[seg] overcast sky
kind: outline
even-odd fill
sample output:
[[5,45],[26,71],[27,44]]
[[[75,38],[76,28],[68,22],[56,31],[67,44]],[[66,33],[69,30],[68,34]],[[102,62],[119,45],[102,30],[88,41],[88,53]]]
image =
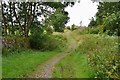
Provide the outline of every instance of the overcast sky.
[[67,26],[69,26],[73,24],[80,26],[78,25],[80,25],[80,21],[82,21],[82,26],[88,26],[88,25],[90,21],[89,19],[91,19],[91,17],[94,17],[97,11],[97,7],[98,3],[94,3],[90,0],[80,0],[80,3],[76,2],[76,4],[72,7],[69,6],[64,10],[68,11],[70,19],[70,22],[67,23]]
[[[88,26],[89,23],[91,18],[94,17],[97,11],[97,7],[98,3],[95,2],[94,4],[91,0],[80,0],[80,3],[76,2],[74,6],[72,7],[68,6],[65,10],[69,13],[70,20],[67,24],[67,26],[71,26],[73,24],[80,26],[80,21],[82,21],[82,26]],[[9,0],[4,0],[7,1]]]

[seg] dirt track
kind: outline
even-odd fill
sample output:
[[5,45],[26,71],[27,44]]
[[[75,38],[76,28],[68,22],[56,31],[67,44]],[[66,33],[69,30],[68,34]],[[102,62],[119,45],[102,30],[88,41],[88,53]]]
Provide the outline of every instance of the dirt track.
[[65,33],[66,38],[67,37],[69,44],[69,45],[66,50],[67,51],[64,51],[58,54],[54,57],[47,61],[43,64],[38,67],[37,71],[35,71],[29,76],[27,77],[32,78],[51,78],[52,77],[52,73],[54,69],[56,64],[63,58],[68,55],[73,51],[76,49],[76,42],[73,38],[70,32],[68,31],[66,32]]

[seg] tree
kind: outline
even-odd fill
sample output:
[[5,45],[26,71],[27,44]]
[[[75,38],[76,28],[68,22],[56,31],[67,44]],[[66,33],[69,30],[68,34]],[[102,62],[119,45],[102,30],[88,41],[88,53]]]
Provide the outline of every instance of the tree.
[[[113,35],[114,34],[119,36],[120,34],[118,28],[119,30],[120,24],[120,10],[119,12],[120,8],[120,2],[116,2],[118,3],[114,2],[110,3],[112,2],[99,2],[98,8],[98,12],[96,14],[96,23],[95,24],[96,26],[101,25],[103,26],[103,32],[106,32],[107,31],[109,35]],[[94,23],[94,21],[90,22],[93,23]]]
[[82,21],[80,21],[80,27],[82,27]]
[[[16,30],[12,29],[14,28],[18,30],[19,30],[20,35],[26,37],[28,37],[28,34],[31,30],[32,32],[32,25],[36,24],[39,25],[44,23],[39,22],[37,18],[42,16],[44,16],[45,20],[49,18],[49,16],[53,14],[54,12],[58,18],[58,11],[59,13],[60,11],[60,16],[58,20],[59,24],[56,23],[58,22],[54,22],[54,27],[55,31],[58,31],[57,25],[59,25],[62,23],[62,25],[60,29],[60,25],[59,28],[61,32],[63,28],[63,24],[65,24],[61,22],[64,22],[66,20],[67,16],[66,12],[64,10],[65,7],[69,5],[73,5],[75,3],[71,2],[63,2],[65,3],[57,2],[58,3],[54,2],[9,2],[9,4],[4,3],[6,2],[1,2],[2,6],[2,20],[3,18],[2,22],[4,23],[3,26],[4,31],[4,35],[8,35],[8,31],[10,36],[11,32],[13,35]],[[59,7],[59,11],[58,10]]]
[[74,23],[71,27],[71,30],[75,30],[76,29],[76,25]]
[[67,22],[69,18],[68,15],[68,13],[62,9],[58,8],[59,9],[56,9],[55,13],[50,16],[48,22],[47,20],[48,27],[53,26],[54,31],[59,32],[63,32],[65,27],[65,25]]
[[92,18],[88,26],[89,27],[95,27],[96,23],[96,22],[93,17]]

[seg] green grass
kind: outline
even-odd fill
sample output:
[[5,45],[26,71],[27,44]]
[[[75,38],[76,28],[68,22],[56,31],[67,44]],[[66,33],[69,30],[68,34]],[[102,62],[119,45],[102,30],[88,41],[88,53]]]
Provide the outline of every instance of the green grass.
[[4,78],[12,78],[23,77],[27,75],[33,71],[37,69],[35,68],[39,67],[37,66],[43,63],[50,58],[54,56],[56,56],[54,55],[58,53],[56,51],[46,52],[48,51],[44,52],[36,51],[29,50],[31,51],[23,51],[20,53],[7,56],[8,57],[3,56],[2,61],[2,73],[3,71],[2,76]]
[[73,53],[70,55],[66,57],[57,64],[55,69],[53,73],[53,77],[56,78],[90,78],[91,75],[92,77],[92,70],[90,70],[90,68],[88,66],[86,56],[85,54],[81,54],[80,52],[76,51],[77,52]]
[[118,46],[118,38],[115,36],[102,35],[96,34],[88,34],[78,35],[75,33],[74,33],[76,41],[78,42],[78,46],[77,50],[73,53],[66,57],[57,64],[53,74],[53,77],[58,78],[90,78],[95,78],[93,77],[100,78],[109,78],[107,77],[114,78],[119,78],[118,74],[120,73],[116,71],[120,69],[118,62],[120,61],[120,59],[118,55],[117,56]]
[[[67,38],[62,34],[57,34],[59,35],[54,34],[54,36],[51,36],[51,40],[47,40],[49,41],[44,44],[46,44],[45,48],[46,46],[47,48],[47,44],[52,44],[48,47],[52,48],[53,47],[55,48],[54,49],[53,51],[53,49],[50,51],[49,49],[48,51],[46,50],[43,52],[34,50],[30,50],[20,49],[22,51],[19,51],[19,54],[17,51],[10,53],[9,51],[6,56],[5,54],[2,58],[2,77],[5,78],[12,78],[25,77],[29,75],[34,71],[36,70],[39,65],[44,63],[44,62],[48,60],[54,56],[58,53],[60,53],[60,52],[65,50],[66,47],[67,49],[67,43],[68,45]],[[54,45],[55,46],[57,47],[54,47]],[[5,52],[6,54],[6,51]]]
[[[79,51],[79,47],[78,49],[75,49],[77,50],[73,52],[69,55],[63,59],[57,64],[53,73],[53,77],[56,78],[89,78],[94,75],[92,73],[93,71],[88,65],[87,59],[87,55],[82,53],[83,52]],[[73,31],[71,34],[76,41],[77,43],[76,47],[77,46],[78,48],[79,44],[78,45],[79,41],[80,36],[79,38],[78,33],[77,31]]]

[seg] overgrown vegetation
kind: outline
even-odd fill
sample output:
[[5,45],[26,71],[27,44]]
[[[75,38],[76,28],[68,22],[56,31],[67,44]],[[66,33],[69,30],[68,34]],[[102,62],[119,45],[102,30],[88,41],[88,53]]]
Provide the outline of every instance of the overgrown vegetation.
[[91,67],[93,67],[94,71],[95,71],[94,76],[94,77],[99,78],[120,78],[119,75],[120,65],[119,66],[120,59],[119,61],[120,57],[118,55],[118,41],[117,43],[118,38],[117,37],[113,37],[105,35],[99,36],[101,35],[94,35],[90,34],[92,35],[88,34],[90,35],[84,35],[85,37],[84,36],[84,41],[79,47],[80,52],[84,53],[82,54],[86,54],[88,55],[87,57],[89,62],[88,62]]
[[[78,46],[77,50],[70,55],[66,57],[62,60],[56,65],[56,68],[53,74],[53,77],[62,78],[66,78],[70,77],[75,78],[73,77],[82,78],[115,78],[119,79],[120,63],[120,58],[118,52],[118,38],[115,36],[111,36],[100,34],[81,34],[80,32],[80,35],[76,34],[76,39]],[[74,33],[78,33],[78,29],[77,31],[72,32]]]
[[48,50],[57,50],[55,49],[61,50],[61,47],[64,47],[68,44],[64,44],[67,42],[67,39],[61,35],[48,35],[44,34],[40,35],[38,34],[36,34],[30,37],[30,44],[31,48],[41,50],[45,50],[43,51]]
[[[47,2],[37,2],[39,3],[31,2],[3,2],[1,3],[2,7],[1,9],[2,11],[2,26],[3,44],[2,48],[3,50],[2,54],[5,55],[12,53],[13,55],[14,51],[20,52],[22,50],[21,48],[26,49],[28,48],[42,50],[40,51],[60,49],[61,45],[63,46],[66,41],[61,35],[59,36],[55,36],[51,34],[55,31],[60,32],[64,32],[64,27],[68,20],[69,19],[68,14],[65,10],[64,12],[64,8],[69,5],[74,5],[74,3],[66,2],[62,3],[60,2],[56,3],[52,2],[51,3]],[[41,21],[38,20],[38,17],[41,17]]]
[[[2,12],[2,34],[3,38],[2,41],[3,43],[2,47],[3,61],[3,77],[6,78],[19,77],[23,77],[27,75],[28,73],[33,71],[39,65],[44,62],[51,57],[57,53],[61,52],[66,47],[67,43],[67,39],[62,35],[53,35],[53,34],[55,31],[60,32],[64,32],[64,28],[69,18],[68,15],[68,13],[63,9],[69,5],[74,5],[74,3],[72,2],[63,2],[65,3],[57,2],[59,3],[51,2],[52,3],[46,2],[1,2],[1,8],[0,8]],[[41,17],[41,21],[37,18]],[[43,51],[45,52],[40,52]],[[59,24],[58,22],[59,20]]]
[[[94,77],[99,78],[103,77],[104,78],[115,78],[120,79],[119,73],[120,69],[120,65],[119,48],[119,37],[116,36],[120,36],[119,30],[120,24],[119,26],[120,20],[120,16],[119,11],[120,7],[120,2],[112,2],[114,3],[106,2],[100,2],[98,6],[98,11],[96,15],[96,19],[95,21],[93,17],[89,25],[89,28],[87,28],[80,32],[80,33],[84,34],[88,34],[83,36],[85,36],[84,41],[80,47],[80,51],[81,51],[87,54],[88,56],[89,65],[94,68],[95,74],[94,72]],[[108,36],[109,35],[111,36]]]
[[98,8],[98,12],[96,14],[96,20],[93,19],[95,18],[92,18],[90,24],[87,26],[92,27],[96,28],[94,27],[98,28],[97,27],[99,28],[101,24],[102,28],[102,32],[104,33],[107,33],[109,35],[115,35],[120,36],[120,31],[119,30],[120,26],[119,22],[120,24],[120,10],[119,12],[120,8],[120,2],[111,2],[113,3],[109,2],[99,2]]
[[67,43],[68,43],[73,39],[69,40],[71,34],[77,43],[77,47],[75,51],[71,51],[71,54],[64,58],[57,64],[55,69],[53,73],[53,77],[58,78],[113,78],[120,79],[120,60],[119,51],[120,43],[119,39],[120,33],[119,29],[120,25],[120,2],[117,3],[113,2],[114,3],[106,2],[99,2],[98,8],[98,12],[96,14],[96,19],[92,18],[90,24],[86,27],[82,27],[82,25],[79,29],[74,23],[71,27],[67,27],[67,29],[71,30],[71,31],[67,37],[67,39],[65,35],[64,36],[65,24],[69,21],[68,12],[65,11],[65,7],[74,5],[74,2],[39,2],[1,2],[2,20],[2,54],[3,54],[2,65],[3,78],[10,78],[14,77],[16,78],[21,77],[25,77],[35,70],[40,65],[58,53],[62,51],[65,51],[67,46],[69,48]]
[[15,37],[6,36],[8,37],[3,38],[2,43],[2,54],[3,56],[15,54],[13,53],[19,53],[20,51],[24,51],[25,49],[29,49],[30,47],[29,39],[27,38],[18,37],[14,36]]
[[53,73],[53,77],[56,78],[92,78],[93,77],[93,73],[94,73],[92,69],[92,67],[91,69],[88,65],[87,58],[86,56],[88,55],[82,53],[81,50],[80,52],[78,48],[74,53],[72,53],[68,56],[63,59],[57,64],[55,69]]

